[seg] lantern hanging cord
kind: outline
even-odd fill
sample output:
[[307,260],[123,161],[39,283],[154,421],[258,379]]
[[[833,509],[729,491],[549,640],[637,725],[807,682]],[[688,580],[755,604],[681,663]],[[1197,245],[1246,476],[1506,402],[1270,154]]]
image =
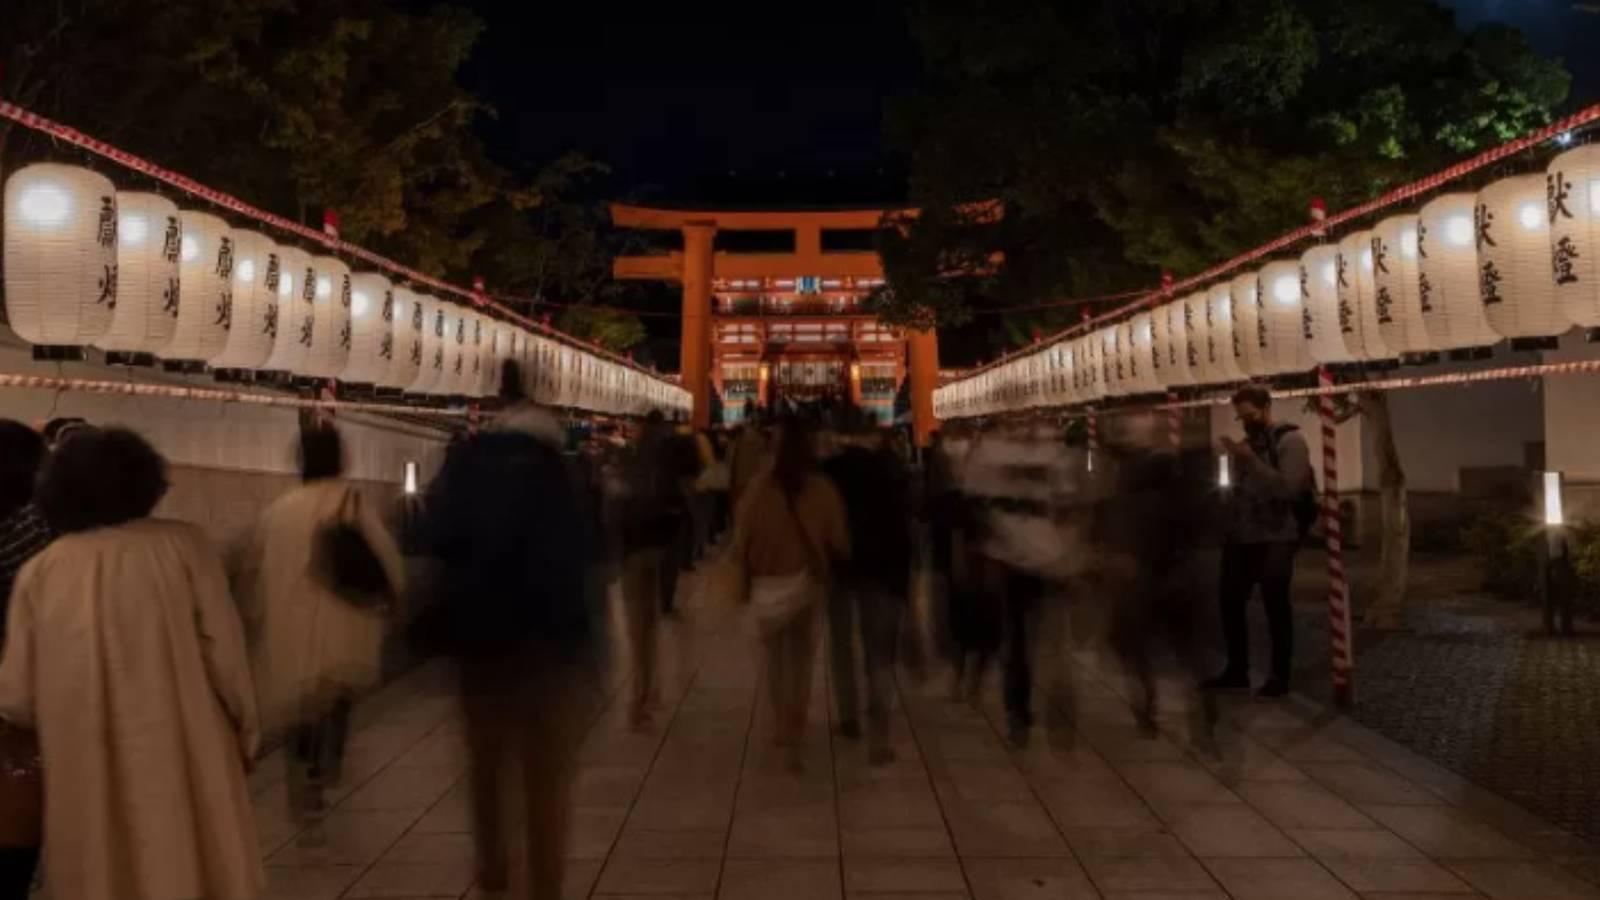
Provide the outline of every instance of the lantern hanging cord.
[[258,208],[236,197],[209,187],[183,175],[4,100],[0,100],[0,116],[26,128],[107,159],[127,169],[147,176],[223,209],[335,252],[355,258],[411,282],[464,299],[474,306],[488,308],[517,324],[582,351],[630,368],[648,377],[664,381],[660,376],[624,357],[580,340],[518,313],[484,293],[457,286],[423,273],[329,234]]
[[1162,289],[1149,292],[1136,301],[1062,330],[1023,350],[1005,355],[968,373],[963,379],[974,377],[1018,357],[1036,352],[1039,346],[1051,344],[1085,333],[1100,325],[1154,305],[1177,294],[1190,290],[1307,239],[1327,235],[1340,226],[1431,192],[1446,184],[1494,165],[1518,154],[1600,121],[1600,104],[1594,104],[1522,137],[1495,147],[1440,171],[1387,192],[1369,201],[1327,216],[1325,220],[1301,226],[1251,250]]
[[[1570,375],[1600,374],[1600,359],[1494,368],[1479,371],[1400,377],[1328,384],[1312,387],[1274,390],[1270,392],[1273,399],[1299,399],[1433,387],[1462,386],[1488,382]],[[1066,413],[1043,407],[1015,411],[1025,417],[1032,415],[1059,417],[1063,420],[1092,419],[1099,416],[1117,415],[1220,406],[1230,402],[1231,393],[1219,393],[1175,402],[1150,403],[1111,407],[1081,408]],[[986,415],[962,417],[969,419],[990,418]]]
[[376,413],[394,415],[464,419],[468,416],[468,409],[431,408],[377,402],[303,398],[227,389],[73,378],[52,376],[0,373],[0,389],[43,390],[49,391],[131,396],[241,404],[284,408]]

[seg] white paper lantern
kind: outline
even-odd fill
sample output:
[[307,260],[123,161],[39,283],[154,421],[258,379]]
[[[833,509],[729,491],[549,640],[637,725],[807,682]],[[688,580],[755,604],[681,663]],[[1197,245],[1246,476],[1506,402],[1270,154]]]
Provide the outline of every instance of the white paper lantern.
[[4,208],[4,262],[5,304],[11,328],[24,340],[38,346],[85,347],[108,332],[118,297],[118,196],[109,180],[90,170],[45,162],[27,166],[15,172],[6,183]]
[[1224,281],[1214,285],[1206,292],[1207,354],[1209,369],[1217,383],[1228,383],[1243,380],[1244,376],[1236,354],[1234,330],[1231,282]]
[[374,273],[362,273],[351,276],[350,325],[350,345],[348,362],[338,377],[344,382],[375,386],[389,373],[395,351],[395,290],[389,279]]
[[[181,250],[182,227],[177,206],[166,198],[152,193],[118,192],[115,199],[118,220],[115,271],[115,306],[106,331],[93,342],[115,360],[151,362],[155,353],[170,343],[176,327],[179,295],[179,258]],[[6,260],[26,264],[27,260],[12,254],[8,245]],[[8,277],[14,263],[7,262]]]
[[276,291],[278,299],[276,330],[271,354],[262,369],[272,373],[298,374],[304,371],[308,354],[314,338],[315,296],[315,274],[310,255],[296,247],[280,245],[269,259],[265,286]]
[[1345,236],[1339,243],[1338,270],[1339,324],[1347,352],[1363,361],[1381,361],[1395,358],[1399,351],[1391,351],[1385,343],[1379,325],[1376,304],[1376,288],[1372,250],[1373,231],[1360,231]]
[[232,232],[225,221],[215,215],[189,210],[179,210],[182,231],[179,259],[179,297],[175,330],[171,341],[157,353],[165,361],[174,365],[199,366],[220,355],[225,348],[232,321],[233,262],[234,256]]
[[1423,323],[1433,347],[1442,350],[1463,350],[1489,347],[1500,339],[1489,323],[1478,294],[1478,273],[1474,219],[1477,194],[1457,192],[1441,195],[1423,206],[1419,218],[1419,288]]
[[1494,182],[1480,191],[1475,217],[1479,272],[1479,296],[1491,327],[1503,337],[1516,339],[1556,337],[1570,328],[1572,321],[1561,307],[1553,272],[1545,176],[1525,175]]
[[415,294],[417,301],[423,311],[423,335],[422,356],[417,376],[406,390],[410,393],[420,395],[435,395],[440,384],[446,380],[447,352],[450,325],[447,304],[429,295]]
[[1272,262],[1261,269],[1258,304],[1264,319],[1258,323],[1258,333],[1266,338],[1261,346],[1263,365],[1268,375],[1301,373],[1311,368],[1311,361],[1304,335],[1304,289],[1301,282],[1301,267],[1298,260]]
[[1109,396],[1104,356],[1102,346],[1095,333],[1085,334],[1081,340],[1080,347],[1081,358],[1084,364],[1084,395],[1086,400],[1097,401]]
[[314,287],[315,320],[312,343],[303,374],[316,378],[331,379],[341,376],[350,362],[352,346],[352,312],[353,298],[352,275],[348,266],[336,257],[320,256],[313,260],[316,276]]
[[1384,343],[1390,350],[1416,361],[1434,349],[1422,317],[1419,262],[1419,218],[1415,214],[1391,216],[1379,222],[1374,231],[1372,248],[1376,291],[1374,301],[1379,327]]
[[470,372],[466,357],[467,333],[466,310],[456,303],[440,300],[440,306],[444,317],[443,334],[441,340],[443,355],[443,367],[438,381],[431,386],[430,393],[442,397],[459,396],[465,379]]
[[255,370],[263,368],[274,348],[278,317],[278,296],[275,288],[266,287],[269,267],[276,266],[276,245],[260,232],[236,229],[232,231],[233,246],[231,326],[222,352],[211,360],[210,366],[218,370]]
[[394,286],[393,297],[392,350],[387,370],[378,382],[379,387],[388,390],[406,390],[418,379],[424,360],[425,311],[420,296],[405,286]]
[[1196,384],[1198,377],[1198,347],[1192,343],[1193,330],[1186,301],[1180,298],[1155,310],[1155,315],[1165,315],[1167,322],[1166,356],[1162,373],[1164,387],[1178,387]]
[[1303,336],[1311,362],[1319,364],[1334,364],[1354,362],[1357,358],[1346,344],[1340,317],[1339,282],[1339,251],[1337,245],[1323,244],[1312,248],[1302,255],[1300,262],[1301,282],[1305,290],[1302,298]]
[[1589,329],[1600,328],[1600,145],[1591,144],[1558,154],[1548,166],[1546,190],[1550,236],[1551,269],[1558,304],[1570,323]]
[[1236,361],[1245,378],[1257,378],[1268,374],[1263,352],[1265,341],[1264,321],[1262,315],[1259,285],[1259,271],[1251,271],[1234,278],[1230,283],[1230,292],[1232,304],[1233,333],[1232,338]]
[[1121,343],[1126,346],[1127,362],[1129,369],[1131,393],[1148,394],[1160,392],[1163,387],[1155,367],[1153,312],[1147,310],[1136,314],[1118,326],[1122,331]]

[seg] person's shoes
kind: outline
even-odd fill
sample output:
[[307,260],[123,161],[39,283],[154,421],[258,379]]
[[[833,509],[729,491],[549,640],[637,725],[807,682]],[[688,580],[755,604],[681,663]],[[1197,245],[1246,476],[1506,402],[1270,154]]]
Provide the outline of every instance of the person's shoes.
[[1274,677],[1267,680],[1256,693],[1256,699],[1265,701],[1283,698],[1289,693],[1289,688],[1286,680]]
[[1244,691],[1250,688],[1248,674],[1240,673],[1223,672],[1217,676],[1203,681],[1200,686],[1203,691]]
[[840,736],[848,740],[859,740],[862,735],[861,727],[858,721],[852,719],[841,723],[838,730]]

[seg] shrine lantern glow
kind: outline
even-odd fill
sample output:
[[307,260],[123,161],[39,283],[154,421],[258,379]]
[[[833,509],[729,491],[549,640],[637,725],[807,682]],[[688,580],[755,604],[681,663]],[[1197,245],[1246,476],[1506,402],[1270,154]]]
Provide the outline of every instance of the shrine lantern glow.
[[1132,392],[1127,382],[1127,354],[1122,345],[1121,336],[1117,327],[1109,326],[1099,329],[1095,333],[1104,362],[1106,377],[1106,391],[1109,396],[1124,396]]
[[[108,353],[108,361],[151,364],[155,353],[170,342],[176,327],[179,291],[179,261],[182,227],[177,206],[166,198],[153,193],[119,192],[116,196],[117,231],[115,273],[115,310],[110,312],[109,328],[94,341],[94,345]],[[6,257],[8,280],[15,266],[28,263],[26,257],[13,254],[8,244]],[[17,295],[8,292],[8,304]]]
[[1486,348],[1501,339],[1491,327],[1478,295],[1478,261],[1473,220],[1476,203],[1476,194],[1456,192],[1442,195],[1428,202],[1420,211],[1419,238],[1419,283],[1422,317],[1431,344],[1439,350],[1458,351]]
[[1178,301],[1177,305],[1181,306],[1181,316],[1185,337],[1184,343],[1186,352],[1187,370],[1194,384],[1212,384],[1220,380],[1215,373],[1210,351],[1210,336],[1207,315],[1207,294],[1203,290],[1190,294]]
[[1263,356],[1264,336],[1259,294],[1259,272],[1250,271],[1233,278],[1230,283],[1232,306],[1233,332],[1232,338],[1236,361],[1245,378],[1257,378],[1268,374]]
[[274,339],[272,353],[262,368],[272,373],[284,375],[296,374],[303,370],[313,337],[315,304],[315,274],[309,254],[295,247],[279,244],[275,258],[269,258],[265,286],[276,291],[278,302],[277,334]]
[[1546,191],[1550,229],[1550,266],[1558,305],[1571,323],[1587,329],[1600,328],[1600,145],[1591,144],[1557,155],[1548,166]]
[[423,315],[423,335],[422,352],[417,374],[411,384],[405,389],[407,393],[418,395],[434,395],[438,385],[444,380],[446,361],[446,336],[449,325],[447,311],[443,302],[429,295],[418,293],[414,295]]
[[1231,282],[1224,281],[1213,285],[1206,293],[1207,350],[1209,363],[1218,383],[1238,382],[1244,378],[1235,349],[1235,344],[1231,289]]
[[316,273],[313,292],[315,319],[312,344],[302,374],[317,378],[330,379],[340,377],[349,363],[352,346],[352,312],[353,298],[352,275],[348,265],[333,256],[321,256],[313,260]]
[[1092,332],[1080,338],[1075,356],[1080,371],[1081,399],[1086,402],[1093,402],[1104,398],[1107,394],[1104,373],[1104,362],[1103,355],[1100,351],[1100,343]]
[[1385,218],[1375,227],[1371,244],[1375,287],[1374,303],[1379,331],[1386,347],[1407,361],[1417,362],[1434,348],[1423,320],[1419,263],[1419,217],[1412,213]]
[[1479,298],[1491,327],[1502,336],[1516,341],[1557,337],[1569,329],[1573,323],[1560,304],[1551,264],[1551,248],[1545,175],[1524,175],[1493,182],[1479,192],[1475,220],[1479,275]]
[[1333,245],[1319,245],[1309,250],[1301,256],[1301,282],[1304,287],[1303,334],[1311,360],[1318,364],[1336,364],[1356,361],[1357,357],[1348,346],[1343,333],[1339,311],[1338,280],[1338,248]]
[[231,325],[223,351],[211,360],[211,366],[218,370],[255,370],[263,368],[272,353],[277,332],[279,301],[275,286],[267,287],[269,271],[278,266],[276,245],[264,235],[254,231],[235,229],[233,233],[233,272]]
[[169,365],[179,367],[200,367],[221,354],[226,345],[232,322],[234,248],[232,231],[224,220],[212,214],[182,209],[179,214],[182,228],[179,258],[179,295],[175,328],[171,341],[157,353]]
[[118,300],[118,196],[110,181],[92,170],[43,162],[21,168],[8,179],[5,186],[3,235],[5,303],[9,324],[21,339],[37,346],[85,347],[108,332]]
[[1359,360],[1368,361],[1388,360],[1398,356],[1384,342],[1378,319],[1372,249],[1373,231],[1359,231],[1345,236],[1338,244],[1338,267],[1339,329],[1348,352]]
[[1198,357],[1192,341],[1193,333],[1186,303],[1181,299],[1165,305],[1158,311],[1165,313],[1167,320],[1166,367],[1164,371],[1166,377],[1165,386],[1170,387],[1194,385],[1197,379],[1196,364]]
[[425,312],[419,295],[402,285],[396,285],[393,290],[392,349],[387,369],[377,381],[378,387],[389,390],[406,390],[415,382],[423,364]]
[[360,273],[351,277],[350,334],[350,350],[347,364],[339,376],[340,380],[354,384],[376,386],[387,376],[396,350],[396,295],[392,283],[384,276],[373,273]]
[[1154,364],[1154,337],[1153,312],[1147,310],[1136,314],[1120,326],[1124,329],[1124,339],[1128,346],[1127,350],[1130,370],[1136,393],[1146,394],[1160,391],[1163,387]]
[[438,380],[430,386],[429,393],[435,396],[446,397],[458,396],[466,373],[470,371],[466,364],[467,326],[464,309],[456,303],[440,300],[439,304],[443,314],[443,333],[441,339],[443,364]]
[[1303,372],[1312,366],[1304,335],[1303,300],[1300,263],[1296,260],[1270,262],[1260,271],[1259,306],[1263,318],[1258,324],[1258,333],[1263,339],[1261,343],[1263,364],[1267,374],[1271,375]]

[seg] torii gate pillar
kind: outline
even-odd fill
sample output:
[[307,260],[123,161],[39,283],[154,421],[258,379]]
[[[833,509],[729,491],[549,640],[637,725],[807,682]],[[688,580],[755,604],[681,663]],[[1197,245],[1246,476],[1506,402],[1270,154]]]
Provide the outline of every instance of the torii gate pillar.
[[713,279],[713,249],[716,230],[714,224],[690,223],[683,226],[684,258],[682,285],[682,330],[680,350],[680,363],[682,387],[690,392],[693,399],[692,426],[697,429],[709,427],[711,412],[710,360],[711,356],[711,306]]
[[938,386],[938,376],[939,368],[937,335],[933,329],[918,331],[913,329],[907,332],[908,353],[910,372],[910,394],[914,436],[917,447],[926,447],[930,445],[932,435],[938,426],[933,407],[933,392]]

